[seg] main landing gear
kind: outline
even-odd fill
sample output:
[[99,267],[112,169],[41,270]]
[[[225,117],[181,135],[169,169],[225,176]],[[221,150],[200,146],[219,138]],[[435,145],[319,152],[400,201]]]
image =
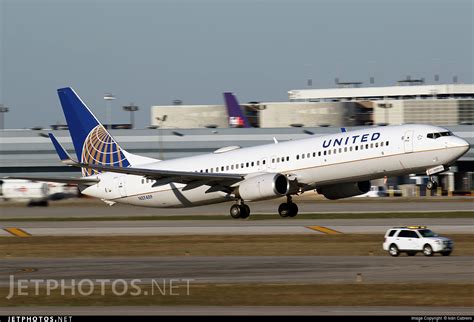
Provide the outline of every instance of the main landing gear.
[[427,183],[427,189],[432,190],[436,190],[438,186],[438,182],[437,177],[433,176],[429,176],[429,181]]
[[240,204],[235,204],[231,206],[230,210],[230,214],[232,218],[236,219],[240,218],[244,219],[249,217],[250,213],[250,209],[248,205],[245,205],[241,200]]
[[279,215],[282,217],[295,217],[298,213],[298,207],[294,202],[293,204],[291,195],[288,195],[287,198],[287,202],[285,203],[280,204],[279,208],[278,209]]
[[[281,217],[295,217],[298,213],[298,206],[292,202],[292,198],[289,194],[287,197],[287,202],[279,205],[278,211]],[[230,210],[230,214],[232,218],[237,219],[241,218],[242,219],[248,218],[250,214],[250,210],[249,206],[243,203],[243,200],[238,200],[238,203],[231,206]]]

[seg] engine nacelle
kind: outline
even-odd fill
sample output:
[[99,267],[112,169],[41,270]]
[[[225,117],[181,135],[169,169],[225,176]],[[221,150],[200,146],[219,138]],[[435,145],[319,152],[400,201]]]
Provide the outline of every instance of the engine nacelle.
[[369,181],[361,181],[361,182],[338,184],[331,185],[320,187],[322,188],[317,189],[318,193],[322,194],[328,199],[332,200],[350,197],[366,193],[370,191],[371,185]]
[[237,193],[243,200],[248,201],[253,201],[269,199],[278,197],[286,195],[290,189],[290,184],[286,176],[278,173],[269,173],[249,178],[245,180],[240,184],[238,188]]

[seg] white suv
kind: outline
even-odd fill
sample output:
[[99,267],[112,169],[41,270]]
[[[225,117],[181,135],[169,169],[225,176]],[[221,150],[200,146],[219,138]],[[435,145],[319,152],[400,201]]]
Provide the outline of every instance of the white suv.
[[430,230],[423,226],[409,226],[407,227],[395,227],[390,229],[386,232],[383,247],[384,251],[388,251],[391,256],[398,256],[402,252],[406,252],[408,256],[414,256],[418,252],[422,252],[426,256],[431,256],[435,253],[440,253],[444,256],[449,256],[453,249],[453,241],[445,237],[441,237]]

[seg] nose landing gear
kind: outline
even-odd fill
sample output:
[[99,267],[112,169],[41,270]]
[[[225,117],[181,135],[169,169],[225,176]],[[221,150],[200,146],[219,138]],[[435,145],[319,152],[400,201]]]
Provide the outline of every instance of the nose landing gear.
[[427,189],[432,190],[436,190],[438,186],[438,182],[437,177],[433,176],[429,176],[429,180],[427,184]]

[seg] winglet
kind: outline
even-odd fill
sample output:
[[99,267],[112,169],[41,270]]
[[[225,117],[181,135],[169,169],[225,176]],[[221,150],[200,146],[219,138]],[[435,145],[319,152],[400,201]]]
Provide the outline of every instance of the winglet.
[[341,132],[345,133],[346,132],[347,132],[345,127],[342,127],[341,130]]
[[48,133],[49,137],[51,140],[59,157],[62,162],[68,165],[73,165],[77,163],[78,162],[75,162],[57,140],[53,134],[52,133]]

